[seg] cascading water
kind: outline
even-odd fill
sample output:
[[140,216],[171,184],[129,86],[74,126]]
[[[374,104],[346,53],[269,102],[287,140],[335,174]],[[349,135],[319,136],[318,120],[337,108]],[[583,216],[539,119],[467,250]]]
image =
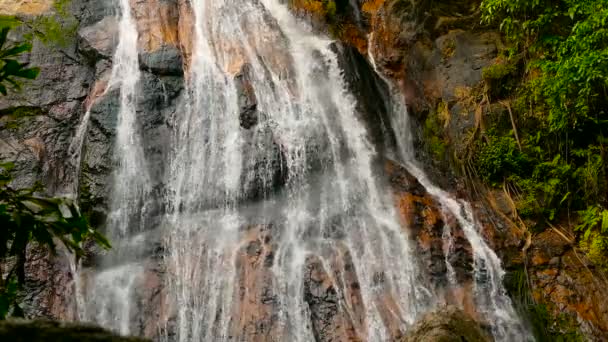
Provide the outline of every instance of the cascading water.
[[[392,126],[396,134],[397,148],[397,154],[396,159],[401,160],[410,173],[415,177],[431,196],[435,197],[441,205],[445,216],[449,215],[455,218],[473,250],[475,297],[478,310],[491,325],[494,338],[499,341],[522,341],[532,339],[516,313],[502,283],[504,272],[501,267],[501,262],[496,254],[488,245],[480,234],[471,206],[464,201],[455,199],[447,192],[434,185],[425,173],[416,159],[413,147],[412,135],[410,131],[407,109],[402,95],[392,88],[392,98],[394,102],[392,108]],[[453,273],[453,269],[448,260],[452,244],[450,228],[446,225],[442,237],[447,240],[446,262],[448,273],[448,278],[453,285],[457,285]],[[373,66],[377,69],[371,48],[370,47],[369,58]],[[369,35],[369,46],[373,47],[373,35]]]
[[[134,261],[136,255],[141,253],[143,240],[137,233],[141,232],[142,218],[146,215],[145,198],[150,191],[150,184],[139,134],[136,115],[137,97],[137,87],[140,76],[137,47],[138,32],[132,18],[129,0],[120,0],[120,18],[119,29],[120,35],[113,61],[113,67],[107,90],[119,89],[120,104],[117,122],[115,153],[117,165],[113,175],[114,182],[111,197],[112,198],[107,226],[107,235],[113,243],[113,250],[101,260],[102,269],[87,280],[87,285],[78,284],[87,288],[86,296],[91,299],[79,308],[80,319],[94,321],[104,326],[111,327],[123,334],[133,333],[130,328],[134,308],[133,301],[134,286],[143,269],[141,265]],[[88,113],[86,119],[82,125],[88,124]]]
[[[194,42],[180,110],[171,118],[173,133],[165,196],[166,212],[159,229],[163,241],[165,285],[172,318],[158,323],[166,341],[276,340],[281,341],[310,341],[316,338],[307,297],[307,274],[315,262],[330,278],[336,293],[338,311],[343,313],[357,338],[372,341],[389,341],[414,323],[421,315],[442,303],[418,263],[413,247],[395,211],[392,196],[373,169],[378,157],[364,124],[357,118],[356,98],[348,91],[337,53],[330,40],[311,33],[293,18],[287,7],[278,0],[192,0]],[[120,37],[109,87],[120,89],[120,108],[116,141],[117,166],[108,227],[114,250],[102,259],[101,268],[90,280],[90,299],[81,312],[81,319],[94,321],[125,334],[133,333],[134,315],[142,314],[134,297],[144,270],[141,232],[151,187],[137,125],[137,88],[140,75],[137,52],[137,30],[131,16],[129,0],[120,0]],[[492,325],[496,340],[519,340],[525,334],[502,287],[500,261],[477,232],[471,210],[433,185],[415,162],[410,145],[407,122],[394,122],[400,144],[400,159],[450,216],[455,217],[471,244],[475,260],[476,294],[480,311]],[[250,236],[262,235],[261,243],[269,246],[268,270],[257,275],[266,282],[262,299],[242,286],[243,278],[250,276],[240,268],[242,251],[251,252]],[[239,317],[253,301],[271,311],[265,337],[248,338],[246,318]],[[255,102],[255,118],[244,128],[241,87],[245,87]],[[406,120],[406,110],[395,110],[396,120]]]
[[[412,323],[429,299],[429,294],[415,283],[417,272],[407,239],[401,232],[390,200],[380,190],[371,169],[374,153],[362,124],[353,119],[355,99],[347,93],[335,53],[330,48],[330,41],[312,35],[296,26],[286,7],[274,1],[236,3],[215,0],[192,2],[196,18],[196,42],[189,85],[191,99],[177,134],[174,173],[170,188],[175,189],[174,211],[170,220],[169,261],[175,271],[173,284],[179,305],[179,340],[211,340],[226,339],[229,333],[231,299],[235,290],[234,254],[238,247],[239,225],[247,221],[235,202],[248,195],[249,182],[260,177],[263,185],[273,183],[274,172],[265,172],[264,162],[277,158],[275,149],[264,145],[268,132],[280,138],[280,167],[286,170],[286,181],[279,200],[268,199],[263,207],[262,220],[273,225],[279,242],[273,267],[273,293],[279,297],[278,340],[312,341],[312,331],[304,324],[306,313],[302,287],[305,263],[309,255],[330,255],[345,247],[351,253],[366,304],[367,333],[370,340],[386,340],[387,334],[375,302],[379,286],[392,294],[404,325]],[[234,64],[235,60],[248,65],[262,120],[251,135],[240,134],[236,93],[230,76],[222,67]],[[266,149],[251,159],[241,153],[247,144]],[[372,282],[380,274],[384,275],[385,283]],[[319,161],[323,161],[323,169],[311,171]]]

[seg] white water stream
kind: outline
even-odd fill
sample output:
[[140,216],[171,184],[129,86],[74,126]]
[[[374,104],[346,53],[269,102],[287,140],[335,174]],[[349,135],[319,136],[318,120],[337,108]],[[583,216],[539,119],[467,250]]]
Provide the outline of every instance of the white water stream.
[[[119,40],[113,60],[113,67],[107,90],[118,88],[120,92],[120,99],[115,146],[115,157],[116,161],[109,214],[106,233],[114,247],[108,255],[103,256],[100,265],[102,269],[87,279],[87,284],[76,283],[86,288],[86,294],[87,302],[79,308],[78,316],[83,320],[94,321],[104,326],[111,327],[123,334],[137,334],[132,329],[132,315],[137,313],[133,299],[137,279],[142,276],[143,266],[133,261],[143,249],[141,236],[137,234],[142,231],[141,222],[146,213],[146,197],[150,191],[150,182],[137,123],[137,88],[140,76],[137,46],[138,33],[131,14],[130,0],[120,0]],[[88,111],[82,126],[86,130]],[[76,291],[80,294],[83,290],[77,287]]]
[[[279,0],[240,1],[232,0],[191,0],[195,20],[193,52],[182,109],[173,118],[173,135],[167,180],[167,214],[161,226],[165,252],[166,286],[175,311],[175,325],[163,338],[172,341],[221,341],[234,339],[234,304],[239,282],[235,261],[245,226],[257,224],[270,225],[278,246],[273,261],[271,291],[276,299],[276,327],[270,341],[314,341],[309,309],[304,297],[305,269],[310,257],[319,257],[326,271],[330,273],[330,256],[349,251],[360,288],[365,319],[357,334],[368,341],[388,341],[392,334],[385,321],[386,307],[382,298],[392,298],[391,314],[402,332],[440,302],[418,264],[414,247],[397,217],[391,192],[379,180],[373,169],[377,154],[363,123],[356,118],[356,99],[348,90],[331,40],[314,34],[296,20]],[[128,0],[120,0],[120,40],[116,51],[110,86],[120,88],[120,108],[115,153],[117,160],[108,229],[115,249],[102,259],[101,268],[90,281],[90,298],[82,310],[81,319],[94,321],[125,334],[140,334],[132,329],[141,309],[133,298],[144,272],[142,231],[150,182],[137,123],[137,89],[140,76],[137,52],[137,32]],[[494,337],[500,341],[520,341],[525,333],[502,286],[500,260],[479,235],[470,207],[433,185],[413,157],[405,106],[394,108],[395,127],[400,149],[400,160],[449,214],[455,217],[472,247],[475,261],[475,296],[480,313],[491,324]],[[256,97],[259,123],[248,131],[239,126],[239,95],[233,77],[239,72],[246,74]],[[341,309],[351,317],[357,316],[353,304],[344,298],[345,289],[338,288]],[[242,204],[254,198],[261,203],[253,214]]]

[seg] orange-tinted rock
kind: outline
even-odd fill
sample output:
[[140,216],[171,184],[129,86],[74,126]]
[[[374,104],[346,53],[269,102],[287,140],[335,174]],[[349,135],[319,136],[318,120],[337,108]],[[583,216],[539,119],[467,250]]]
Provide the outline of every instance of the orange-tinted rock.
[[273,288],[274,284],[273,273],[271,268],[273,264],[276,250],[276,243],[273,239],[271,226],[260,225],[248,227],[242,239],[241,247],[237,253],[235,264],[237,270],[236,274],[237,284],[232,306],[233,312],[230,324],[230,333],[235,340],[260,341],[268,341],[268,336],[281,336],[281,328],[278,323],[277,314],[279,307],[278,297]]
[[[404,227],[417,242],[418,254],[421,258],[421,262],[430,273],[432,281],[439,289],[447,283],[447,268],[445,259],[446,251],[449,252],[449,262],[455,268],[457,280],[463,284],[469,282],[471,278],[472,253],[471,247],[454,218],[442,212],[439,203],[427,193],[423,186],[403,167],[394,162],[387,160],[385,164],[385,169],[394,192],[397,209]],[[444,229],[447,225],[452,239],[445,239],[444,234]],[[450,240],[452,245],[448,251],[446,244]]]
[[178,0],[178,21],[177,32],[180,50],[182,51],[183,58],[184,60],[185,70],[189,70],[189,66],[191,65],[191,60],[193,51],[194,35],[194,26],[195,20],[193,11],[189,0]]
[[[350,284],[336,284],[337,279],[341,279],[340,275],[346,272],[343,268],[344,262],[351,263],[347,269],[354,269],[352,262],[348,256],[335,255],[336,259],[345,257],[349,260],[334,259],[330,266],[339,266],[331,270],[326,270],[319,257],[310,257],[307,262],[304,280],[305,284],[304,291],[305,300],[308,304],[311,314],[311,319],[315,336],[317,341],[361,341],[365,330],[362,302],[354,274],[347,275],[346,279],[351,279]],[[328,271],[333,271],[331,275]]]
[[176,1],[148,0],[131,0],[132,14],[136,22],[139,34],[138,43],[140,50],[150,52],[157,50],[162,47],[167,45],[172,46],[179,46],[178,34],[179,12]]
[[534,237],[532,246],[529,253],[532,262],[528,269],[529,277],[532,284],[532,293],[536,301],[545,304],[551,313],[557,317],[561,315],[571,318],[575,322],[579,322],[581,330],[589,337],[601,341],[608,333],[608,307],[605,303],[608,296],[608,288],[604,285],[606,281],[604,273],[585,260],[585,255],[575,250],[569,241],[553,230],[548,230]]
[[5,15],[14,15],[18,14],[35,15],[39,15],[44,13],[50,10],[53,4],[54,0],[3,0],[0,4],[0,14]]

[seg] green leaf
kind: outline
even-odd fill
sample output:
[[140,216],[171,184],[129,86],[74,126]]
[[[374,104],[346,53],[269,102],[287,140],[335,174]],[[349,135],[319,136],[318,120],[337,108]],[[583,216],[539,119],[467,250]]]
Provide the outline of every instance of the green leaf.
[[585,241],[589,239],[591,235],[592,231],[589,227],[585,232],[583,238]]
[[0,49],[2,49],[6,41],[8,34],[9,30],[10,32],[10,27],[2,25],[2,23],[0,20]]
[[608,233],[608,210],[603,210],[602,213],[601,229],[602,233]]
[[[23,23],[22,22],[22,21],[14,16],[4,15],[0,15],[0,28],[6,28],[10,29],[18,26]],[[1,44],[0,48],[2,48]]]
[[0,291],[0,320],[2,320],[6,319],[10,309],[10,302],[7,294],[5,293],[1,293]]
[[13,57],[18,55],[24,52],[28,52],[32,50],[32,45],[28,43],[23,43],[25,44],[18,45],[4,51],[0,51],[0,58]]
[[4,74],[9,76],[13,75],[17,72],[22,68],[22,64],[15,60],[11,59],[3,59],[2,61],[6,64],[2,67],[2,72],[3,70]]
[[563,204],[563,202],[567,200],[567,199],[570,195],[572,193],[568,192],[563,196],[563,197],[559,203],[561,204],[559,205]]

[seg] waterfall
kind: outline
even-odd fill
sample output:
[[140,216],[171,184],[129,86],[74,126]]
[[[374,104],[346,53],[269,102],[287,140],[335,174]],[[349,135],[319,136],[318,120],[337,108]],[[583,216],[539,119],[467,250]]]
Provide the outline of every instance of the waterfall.
[[[143,269],[142,265],[132,261],[142,252],[142,237],[137,233],[142,231],[145,213],[145,198],[150,191],[150,183],[137,124],[137,88],[140,77],[137,46],[138,32],[132,17],[129,0],[120,0],[119,40],[114,57],[113,69],[106,92],[112,89],[118,89],[120,102],[117,125],[115,148],[116,164],[113,179],[110,210],[106,233],[113,244],[113,248],[109,254],[102,257],[101,270],[89,278],[86,287],[86,296],[92,298],[80,308],[78,315],[83,319],[97,322],[104,326],[112,327],[122,334],[136,333],[131,330],[131,316],[135,313],[133,300],[134,286]],[[88,114],[83,122],[84,130],[88,122]]]
[[[454,198],[447,192],[434,185],[416,159],[405,100],[399,91],[393,88],[392,93],[393,104],[392,109],[392,126],[395,132],[397,144],[397,154],[396,158],[402,161],[410,173],[417,179],[430,195],[437,199],[446,215],[454,216],[473,250],[475,287],[474,292],[477,308],[488,322],[492,322],[492,334],[497,341],[523,341],[531,338],[529,333],[517,315],[502,283],[504,274],[500,259],[485,241],[481,235],[470,204]],[[453,268],[448,261],[450,249],[452,244],[450,228],[446,224],[442,237],[447,240],[446,264],[450,282],[454,285]],[[369,60],[377,71],[372,49],[373,45],[373,33],[369,37]]]
[[[277,198],[266,198],[259,215],[265,224],[272,224],[279,245],[274,259],[272,293],[278,297],[278,339],[307,342],[313,339],[312,331],[305,324],[308,309],[303,297],[304,269],[309,256],[326,256],[322,263],[328,266],[330,257],[345,248],[351,253],[366,304],[367,333],[370,340],[386,340],[388,335],[376,303],[380,286],[394,297],[402,325],[411,324],[429,301],[428,291],[416,284],[417,271],[406,235],[402,233],[389,197],[381,190],[372,172],[372,160],[375,154],[362,124],[353,118],[355,100],[346,90],[335,52],[330,49],[331,41],[313,35],[298,27],[285,6],[274,1],[235,3],[228,1],[198,1],[192,3],[196,19],[196,40],[188,92],[189,100],[177,131],[170,187],[174,192],[168,260],[175,272],[172,283],[179,304],[178,327],[179,340],[226,340],[230,329],[231,304],[237,284],[234,262],[235,254],[239,247],[239,226],[251,221],[237,204],[238,200],[247,196],[252,180],[262,184],[273,184],[272,166],[263,163],[277,158],[276,150],[265,144],[269,133],[279,138],[280,164],[287,172],[284,188]],[[249,68],[261,118],[254,132],[243,132],[239,127],[236,93],[230,74],[223,68],[234,64],[234,59],[239,59]],[[242,154],[248,144],[265,149],[253,156]],[[310,170],[320,159],[324,164],[320,174],[310,174]],[[385,283],[373,282],[381,273]],[[262,162],[262,172],[251,166]]]
[[[312,318],[314,286],[320,286],[335,298],[331,302],[341,320],[338,326],[355,340],[387,341],[399,336],[427,312],[443,303],[419,264],[414,245],[396,211],[392,194],[377,172],[378,154],[363,122],[357,118],[357,98],[350,92],[332,40],[315,34],[298,22],[280,0],[189,0],[194,17],[192,53],[176,113],[171,118],[172,135],[168,153],[164,197],[151,200],[152,187],[138,121],[138,88],[141,76],[137,51],[138,34],[128,0],[120,0],[120,36],[108,89],[119,89],[120,107],[116,135],[114,184],[107,228],[114,250],[102,257],[98,270],[87,279],[87,297],[79,316],[125,334],[141,334],[144,311],[138,295],[152,258],[146,248],[150,200],[162,201],[165,208],[154,229],[160,237],[163,254],[160,265],[167,306],[154,308],[164,320],[158,322],[159,340],[174,341],[274,340],[281,341],[315,341],[318,328]],[[472,246],[475,262],[476,294],[480,311],[491,324],[496,340],[520,340],[525,333],[503,288],[500,260],[480,236],[470,207],[431,184],[413,157],[405,107],[395,107],[393,112],[399,145],[399,160],[458,222]],[[447,226],[443,236],[451,236]]]

